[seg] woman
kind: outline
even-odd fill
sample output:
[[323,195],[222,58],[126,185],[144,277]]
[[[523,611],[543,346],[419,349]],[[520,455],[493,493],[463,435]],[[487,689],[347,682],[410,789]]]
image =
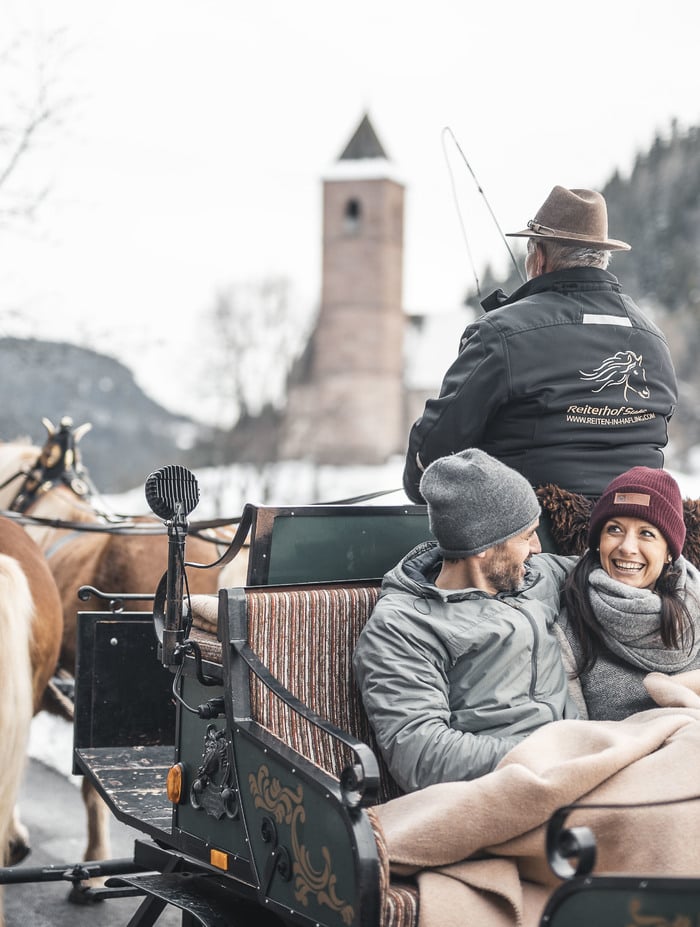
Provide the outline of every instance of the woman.
[[700,668],[700,572],[681,555],[686,533],[680,489],[674,479],[665,471],[636,466],[612,481],[593,508],[590,519],[587,550],[566,581],[562,595],[563,607],[559,622],[565,636],[565,663],[569,644],[573,658],[573,680],[579,682],[590,719],[622,719],[635,712],[656,707],[643,685],[644,676],[654,671],[670,674]]

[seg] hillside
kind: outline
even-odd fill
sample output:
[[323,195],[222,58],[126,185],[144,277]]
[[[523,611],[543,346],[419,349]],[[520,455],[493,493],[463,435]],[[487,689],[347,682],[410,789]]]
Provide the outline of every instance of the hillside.
[[0,408],[0,440],[8,441],[25,436],[40,445],[47,434],[40,420],[45,416],[55,424],[65,415],[70,416],[76,425],[89,421],[94,427],[81,441],[82,456],[96,485],[103,492],[121,492],[142,483],[153,469],[172,463],[194,466],[209,463],[201,449],[202,444],[212,445],[213,431],[184,416],[174,415],[149,398],[137,385],[130,370],[114,358],[66,343],[4,337],[0,342],[0,393],[5,399]]
[[[632,252],[613,255],[609,270],[619,278],[624,290],[658,323],[668,337],[681,388],[679,406],[671,424],[671,444],[668,456],[676,466],[687,467],[689,450],[700,443],[700,415],[697,398],[700,392],[700,372],[696,359],[700,350],[700,127],[681,132],[674,123],[667,138],[657,137],[649,151],[639,153],[629,177],[614,174],[602,190],[608,205],[610,234],[632,244]],[[496,278],[488,268],[482,276],[481,287],[483,297],[499,286],[508,294],[521,284],[514,270],[507,278]],[[474,292],[470,292],[465,301],[473,305],[477,303]]]

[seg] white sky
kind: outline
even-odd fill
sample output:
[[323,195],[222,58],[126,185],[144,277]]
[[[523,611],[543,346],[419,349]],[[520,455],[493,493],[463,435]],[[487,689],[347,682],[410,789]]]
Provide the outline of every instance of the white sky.
[[[473,282],[443,154],[442,129],[449,125],[467,156],[504,231],[521,229],[554,185],[602,187],[616,167],[627,174],[635,156],[677,117],[682,127],[700,123],[699,6],[682,0],[589,0],[585,3],[511,0],[355,0],[351,4],[324,0],[126,0],[0,0],[0,48],[23,28],[35,35],[61,29],[65,54],[56,66],[56,90],[72,100],[62,127],[54,128],[30,166],[36,177],[51,181],[52,194],[32,232],[0,231],[0,334],[29,333],[86,343],[122,357],[156,398],[191,412],[201,405],[208,386],[191,387],[188,370],[172,377],[173,361],[201,346],[201,317],[219,286],[281,274],[290,278],[300,313],[316,307],[320,286],[321,178],[341,152],[365,110],[406,183],[405,306],[410,312],[455,307]],[[480,266],[489,259],[504,267],[508,255],[455,147],[449,146],[464,222]],[[0,126],[8,101],[0,94]],[[624,283],[623,258],[615,267]]]

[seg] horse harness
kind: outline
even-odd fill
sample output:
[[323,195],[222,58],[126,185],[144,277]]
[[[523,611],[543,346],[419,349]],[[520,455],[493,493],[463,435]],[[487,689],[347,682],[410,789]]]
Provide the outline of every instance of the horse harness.
[[16,496],[10,505],[8,510],[24,514],[45,493],[56,486],[66,486],[80,499],[87,500],[98,493],[81,461],[74,437],[71,419],[65,417],[61,420],[59,428],[52,433],[49,439],[44,445],[36,462],[27,474]]

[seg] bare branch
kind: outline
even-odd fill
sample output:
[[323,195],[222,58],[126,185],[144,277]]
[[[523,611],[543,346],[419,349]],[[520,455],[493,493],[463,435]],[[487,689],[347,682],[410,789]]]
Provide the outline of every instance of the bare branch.
[[[60,122],[67,101],[60,101],[55,92],[55,80],[49,73],[50,57],[61,51],[62,33],[58,32],[42,38],[39,59],[29,64],[27,60],[30,37],[25,35],[17,38],[0,53],[0,102],[4,111],[0,128],[0,228],[7,228],[21,221],[32,221],[49,193],[48,184],[41,184],[38,190],[32,189],[36,182],[22,176],[23,168],[28,164],[31,154]],[[13,93],[12,87],[22,89]]]
[[207,327],[211,330],[216,350],[208,354],[209,371],[217,384],[216,391],[222,410],[221,418],[236,418],[259,412],[264,404],[278,402],[283,392],[296,345],[289,335],[290,324],[289,297],[290,283],[285,277],[270,276],[260,280],[236,283],[218,291],[206,316]]

